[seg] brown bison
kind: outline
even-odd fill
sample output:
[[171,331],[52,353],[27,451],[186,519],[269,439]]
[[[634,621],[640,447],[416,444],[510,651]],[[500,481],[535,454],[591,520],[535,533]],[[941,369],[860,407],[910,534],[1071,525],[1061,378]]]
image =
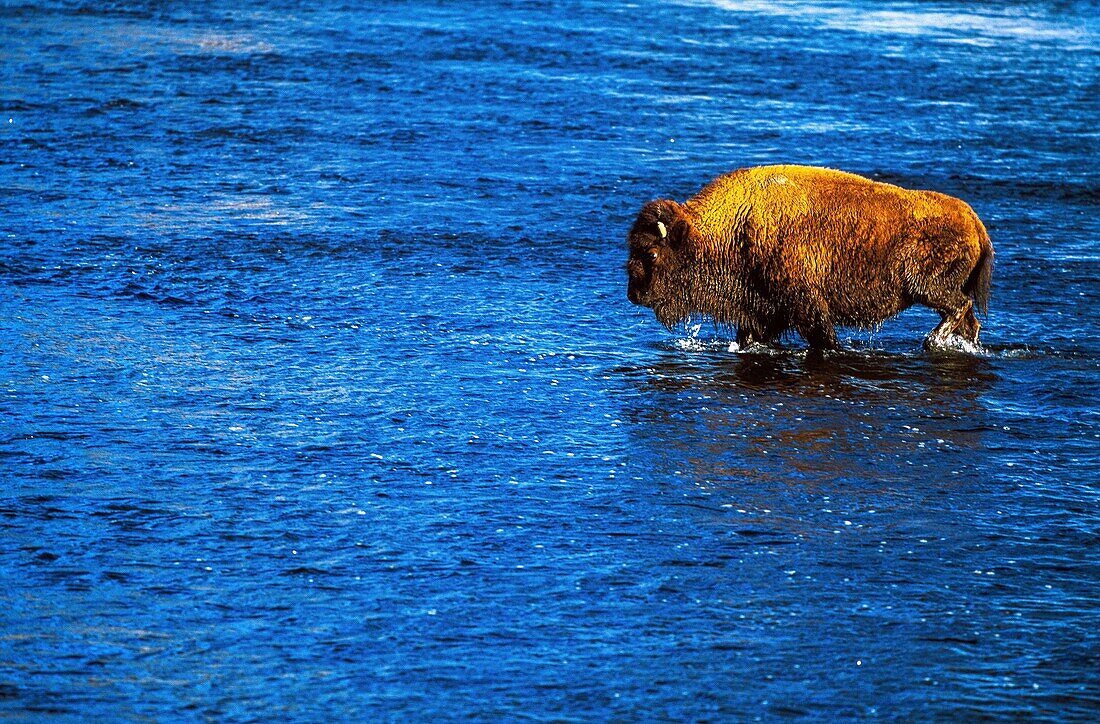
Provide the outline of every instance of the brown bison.
[[790,329],[798,332],[814,349],[838,349],[835,325],[872,328],[918,302],[938,311],[943,319],[925,340],[925,345],[943,345],[953,333],[977,344],[980,326],[973,309],[987,310],[994,252],[983,223],[965,202],[937,192],[908,190],[836,170],[797,166],[771,166],[742,169],[718,178],[682,205],[669,199],[650,202],[642,209],[629,234],[628,297],[634,303],[650,307],[667,328],[696,315],[710,316],[719,324],[736,325],[738,345],[773,342]]

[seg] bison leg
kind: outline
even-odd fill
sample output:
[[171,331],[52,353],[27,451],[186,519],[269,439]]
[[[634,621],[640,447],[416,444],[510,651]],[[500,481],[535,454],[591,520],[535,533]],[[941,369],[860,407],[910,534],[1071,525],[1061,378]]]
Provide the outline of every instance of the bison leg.
[[743,326],[738,326],[736,334],[736,343],[739,349],[745,349],[758,341],[757,335],[751,330]]
[[971,332],[970,318],[973,318],[973,326],[974,342],[976,339],[978,322],[973,316],[973,301],[960,292],[953,308],[934,307],[941,313],[941,323],[929,333],[924,342],[925,349],[944,346],[952,335],[962,326],[964,334]]
[[769,344],[773,343],[778,335],[759,331],[748,327],[741,326],[737,328],[736,339],[736,343],[740,349],[745,349],[754,344]]
[[784,330],[784,325],[774,320],[764,320],[763,322],[751,326],[745,325],[739,325],[736,334],[736,344],[742,350],[754,344],[772,345],[778,341]]
[[981,326],[975,315],[972,304],[964,317],[954,331],[954,332],[973,344],[978,344],[979,333]]
[[798,332],[808,343],[813,350],[837,350],[841,349],[834,326],[822,320],[811,324],[801,325],[797,327]]

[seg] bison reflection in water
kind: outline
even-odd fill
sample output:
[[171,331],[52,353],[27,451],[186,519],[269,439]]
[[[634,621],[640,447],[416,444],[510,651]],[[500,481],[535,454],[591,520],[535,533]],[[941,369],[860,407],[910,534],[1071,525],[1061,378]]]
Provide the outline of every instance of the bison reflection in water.
[[628,297],[634,303],[653,308],[658,320],[668,327],[696,315],[710,316],[719,323],[737,326],[737,344],[772,343],[788,330],[796,330],[813,348],[838,349],[835,325],[871,328],[917,303],[939,311],[942,321],[925,339],[926,346],[943,346],[954,333],[976,344],[980,326],[973,309],[987,310],[994,252],[983,223],[965,202],[937,192],[908,190],[836,170],[796,166],[770,166],[742,169],[716,179],[684,204],[662,199],[644,206],[629,234]]

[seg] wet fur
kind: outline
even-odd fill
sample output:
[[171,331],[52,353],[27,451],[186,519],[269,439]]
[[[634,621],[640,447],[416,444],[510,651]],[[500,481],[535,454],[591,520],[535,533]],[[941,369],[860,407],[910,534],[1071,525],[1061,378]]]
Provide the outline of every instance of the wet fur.
[[700,314],[737,327],[739,342],[773,342],[790,330],[797,331],[812,347],[837,348],[835,326],[873,328],[916,303],[939,311],[942,322],[928,337],[930,343],[942,342],[952,333],[976,342],[980,326],[972,307],[987,311],[994,251],[982,222],[967,204],[950,196],[928,191],[913,191],[835,170],[796,166],[746,168],[718,178],[683,205],[671,200],[652,201],[643,208],[629,234],[629,299],[652,308],[666,327]]

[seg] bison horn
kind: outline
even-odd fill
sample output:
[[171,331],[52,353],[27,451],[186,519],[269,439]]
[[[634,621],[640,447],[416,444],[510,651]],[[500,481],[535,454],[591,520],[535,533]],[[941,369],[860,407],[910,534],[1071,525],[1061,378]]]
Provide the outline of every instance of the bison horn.
[[667,230],[665,225],[661,221],[657,221],[657,225],[661,238],[663,239],[667,238]]

